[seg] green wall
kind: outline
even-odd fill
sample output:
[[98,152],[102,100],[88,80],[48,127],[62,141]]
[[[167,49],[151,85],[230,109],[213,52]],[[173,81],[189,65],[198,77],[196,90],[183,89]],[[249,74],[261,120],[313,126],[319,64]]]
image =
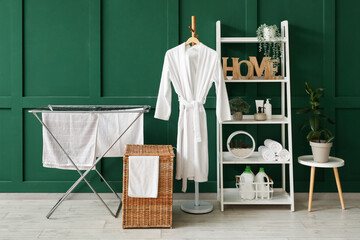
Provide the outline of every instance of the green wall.
[[[150,0],[0,0],[0,192],[64,192],[78,176],[76,172],[42,168],[42,152],[41,125],[26,110],[49,104],[148,104],[155,107],[164,54],[166,50],[186,40],[190,34],[188,27],[191,15],[197,15],[197,33],[201,42],[215,49],[215,21],[221,19],[224,36],[255,36],[256,27],[261,23],[278,24],[283,20],[288,20],[290,29],[290,46],[292,103],[293,112],[307,104],[308,100],[303,90],[304,81],[327,88],[322,103],[327,114],[337,122],[334,128],[337,137],[331,154],[344,158],[347,164],[339,170],[344,192],[359,192],[360,177],[357,170],[360,166],[355,149],[360,145],[353,139],[360,134],[360,128],[352,124],[360,114],[360,84],[355,75],[360,51],[356,44],[360,41],[360,32],[353,26],[360,21],[358,13],[360,2],[354,0]],[[150,144],[176,144],[178,109],[176,98],[174,98],[171,118],[168,122],[153,119],[154,109],[145,116],[145,143]],[[216,138],[215,93],[211,89],[206,105],[208,121],[210,166],[209,182],[200,184],[201,192],[216,192]],[[274,112],[278,112],[280,85],[257,84],[244,84],[227,88],[230,96],[243,96],[250,102],[257,96],[263,98],[272,97]],[[98,168],[117,190],[121,190],[122,162],[119,157],[104,160]],[[311,152],[305,140],[305,133],[299,133],[298,128],[304,117],[293,114],[293,126],[294,158]],[[242,45],[231,44],[224,46],[223,56],[246,58],[257,53],[256,45]],[[315,191],[337,191],[332,171],[317,170]],[[297,192],[308,192],[309,169],[294,162],[295,188]],[[260,126],[246,127],[259,142],[268,137],[279,139],[278,127]],[[239,166],[225,168],[226,185],[233,185],[233,176],[243,169]],[[280,167],[268,167],[268,172],[276,182],[280,182]],[[91,175],[91,181],[99,191],[108,191],[97,176]],[[88,187],[83,184],[75,191],[88,192]],[[180,192],[181,182],[175,181],[175,191]],[[189,183],[189,191],[193,191],[193,184]],[[224,129],[228,134],[235,129]]]

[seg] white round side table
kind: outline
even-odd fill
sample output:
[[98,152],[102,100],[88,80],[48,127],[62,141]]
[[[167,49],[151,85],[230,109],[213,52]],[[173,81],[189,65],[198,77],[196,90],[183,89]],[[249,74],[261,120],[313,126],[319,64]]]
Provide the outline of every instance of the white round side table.
[[299,156],[298,158],[298,162],[303,165],[312,167],[311,168],[310,184],[309,195],[309,200],[308,211],[310,212],[312,208],[312,201],[314,184],[315,174],[315,169],[316,167],[321,168],[333,168],[340,200],[343,211],[345,208],[342,192],[339,176],[337,168],[340,167],[344,166],[344,160],[339,158],[333,157],[330,156],[328,162],[326,163],[321,163],[315,162],[312,155],[305,155],[303,156]]

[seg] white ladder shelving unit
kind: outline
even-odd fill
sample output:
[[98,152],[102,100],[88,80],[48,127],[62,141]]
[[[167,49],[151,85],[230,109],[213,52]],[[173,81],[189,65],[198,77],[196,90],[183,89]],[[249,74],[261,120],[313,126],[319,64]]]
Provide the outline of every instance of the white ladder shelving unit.
[[[224,211],[224,205],[291,205],[291,211],[295,211],[294,200],[293,160],[292,138],[291,111],[290,78],[289,46],[288,21],[282,21],[281,24],[281,75],[281,79],[265,80],[258,78],[251,80],[225,80],[227,84],[244,83],[281,83],[281,115],[272,115],[272,120],[260,121],[255,121],[253,115],[244,115],[244,119],[240,121],[235,121],[217,122],[217,196],[221,206],[221,211]],[[272,162],[261,160],[257,152],[248,158],[244,159],[239,159],[234,157],[228,152],[223,150],[223,125],[228,124],[281,124],[281,137],[282,145],[288,149],[291,155],[290,161],[286,162],[280,162],[276,161]],[[274,188],[274,194],[272,199],[268,200],[254,199],[256,200],[244,200],[240,198],[240,194],[235,186],[235,178],[234,181],[234,188],[224,188],[223,169],[224,165],[233,165],[236,164],[277,164],[282,166],[282,188]],[[216,21],[216,50],[221,59],[221,44],[230,43],[258,43],[257,37],[221,37],[221,21]],[[289,192],[286,191],[286,168],[289,167]],[[287,138],[286,135],[286,126],[287,128]]]

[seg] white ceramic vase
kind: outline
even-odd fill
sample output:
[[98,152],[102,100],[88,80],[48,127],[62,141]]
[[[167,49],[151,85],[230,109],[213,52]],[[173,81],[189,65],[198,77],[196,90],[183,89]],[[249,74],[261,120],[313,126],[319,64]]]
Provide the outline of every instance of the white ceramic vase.
[[331,148],[333,144],[332,143],[318,142],[314,142],[310,141],[310,146],[311,146],[314,159],[315,162],[324,163],[328,162],[328,160]]

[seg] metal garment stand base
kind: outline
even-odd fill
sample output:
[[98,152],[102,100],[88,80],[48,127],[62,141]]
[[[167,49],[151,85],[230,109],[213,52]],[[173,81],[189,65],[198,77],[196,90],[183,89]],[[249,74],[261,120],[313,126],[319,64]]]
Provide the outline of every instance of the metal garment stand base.
[[203,201],[199,201],[199,182],[196,182],[195,180],[195,200],[189,201],[186,202],[181,205],[181,210],[188,213],[197,214],[203,214],[210,213],[212,210],[213,212],[213,206],[211,203]]
[[[105,152],[101,156],[97,158],[92,166],[87,170],[83,173],[81,172],[75,163],[68,154],[47,126],[37,114],[36,112],[33,112],[34,115],[50,134],[57,144],[73,165],[78,173],[79,173],[80,177],[68,190],[58,201],[46,216],[49,219],[52,214],[57,208],[70,194],[80,183],[83,179],[89,187],[105,206],[112,216],[117,217],[120,211],[122,204],[122,200],[120,196],[113,190],[109,184],[96,168],[94,168],[99,161],[103,159],[103,158],[108,152],[118,141],[136,121],[144,112],[140,112],[136,118],[133,121],[121,134]],[[93,168],[96,172],[105,183],[112,192],[120,201],[119,205],[116,211],[117,212],[113,212],[101,197],[86,179],[85,177],[89,174]]]

